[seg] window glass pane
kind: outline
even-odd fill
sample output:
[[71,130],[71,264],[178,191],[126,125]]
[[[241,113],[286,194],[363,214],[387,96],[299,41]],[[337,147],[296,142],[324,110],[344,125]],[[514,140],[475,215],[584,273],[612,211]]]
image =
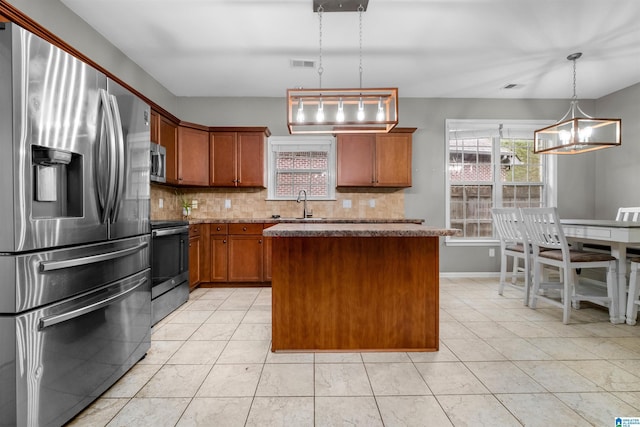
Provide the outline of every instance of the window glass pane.
[[328,165],[328,153],[325,151],[309,151],[305,152],[299,151],[294,152],[278,151],[274,153],[276,166],[275,177],[275,196],[279,198],[296,198],[300,190],[306,190],[308,198],[327,198],[329,194]]
[[533,153],[533,130],[542,126],[538,123],[512,122],[506,124],[490,121],[452,120],[447,122],[449,137],[447,143],[448,154],[447,163],[449,203],[448,219],[450,227],[461,229],[463,233],[458,237],[448,237],[447,240],[485,240],[494,238],[491,210],[494,207],[544,207],[547,199],[547,183],[550,175],[545,169],[545,157]]

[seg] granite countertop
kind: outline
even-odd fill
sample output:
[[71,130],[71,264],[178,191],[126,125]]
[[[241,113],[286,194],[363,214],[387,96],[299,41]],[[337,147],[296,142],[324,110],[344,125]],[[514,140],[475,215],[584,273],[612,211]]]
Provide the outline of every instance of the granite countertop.
[[278,224],[283,223],[307,223],[324,224],[328,223],[369,224],[374,223],[378,224],[399,223],[405,223],[420,224],[425,223],[423,219],[366,219],[326,218],[315,218],[311,217],[306,219],[298,218],[244,218],[222,219],[217,218],[197,219],[189,219],[189,224],[223,223],[274,223]]
[[278,224],[263,231],[263,236],[274,237],[431,237],[450,236],[459,234],[461,230],[453,229],[439,228],[420,224],[408,223],[356,223],[352,222],[348,224],[344,223],[306,223],[282,224]]

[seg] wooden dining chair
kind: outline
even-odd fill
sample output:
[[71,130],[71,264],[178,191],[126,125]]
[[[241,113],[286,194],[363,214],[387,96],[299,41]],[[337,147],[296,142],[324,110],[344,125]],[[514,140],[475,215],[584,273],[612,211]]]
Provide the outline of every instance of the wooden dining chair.
[[[531,277],[530,270],[531,253],[530,246],[527,239],[519,209],[515,208],[492,208],[492,213],[494,229],[500,241],[501,260],[500,265],[500,278],[498,294],[503,295],[505,285],[523,292],[524,296],[524,305],[529,305]],[[510,281],[507,281],[506,276],[509,258],[511,258],[512,266]],[[524,273],[524,279],[522,284],[518,280],[518,272]]]
[[[551,304],[563,308],[563,323],[567,324],[570,318],[572,302],[587,301],[600,305],[608,307],[610,317],[612,322],[617,322],[619,312],[616,279],[616,258],[607,253],[588,252],[572,248],[570,249],[560,223],[556,208],[529,208],[520,210],[529,241],[533,249],[533,259],[532,268],[533,282],[530,307],[536,308],[537,300],[542,299]],[[606,268],[606,295],[599,291],[597,286],[592,288],[580,285],[576,270],[585,268]],[[543,266],[553,266],[561,269],[562,282],[541,282]],[[562,291],[561,301],[540,294],[540,288],[556,287]]]

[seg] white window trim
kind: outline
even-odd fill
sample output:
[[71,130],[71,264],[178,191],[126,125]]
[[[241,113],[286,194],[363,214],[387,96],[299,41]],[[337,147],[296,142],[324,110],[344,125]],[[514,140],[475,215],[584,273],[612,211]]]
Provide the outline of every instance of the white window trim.
[[[478,134],[478,137],[482,136],[486,137],[499,136],[498,134],[492,136],[491,131],[496,132],[500,123],[509,128],[518,128],[527,129],[531,128],[531,134],[533,138],[533,129],[537,129],[548,126],[554,123],[552,120],[506,120],[492,119],[488,120],[460,119],[446,119],[444,142],[445,146],[444,164],[445,178],[445,223],[447,227],[451,226],[450,210],[451,206],[450,183],[450,176],[448,172],[449,160],[449,142],[450,128],[454,126],[459,127],[464,127],[476,129],[482,132],[486,129],[487,133]],[[553,154],[545,154],[544,161],[545,163],[544,168],[547,174],[547,180],[545,188],[544,196],[546,200],[547,206],[557,206],[557,155]],[[468,247],[477,246],[495,246],[499,245],[499,240],[486,238],[467,239],[448,236],[445,239],[445,246],[464,246]],[[497,151],[497,147],[494,143],[493,149]],[[510,137],[506,133],[503,137]],[[495,193],[495,185],[493,189]],[[497,200],[495,196],[493,200]]]
[[327,197],[322,198],[314,197],[308,194],[308,200],[325,200],[332,201],[336,200],[336,141],[334,137],[329,135],[321,136],[309,136],[293,135],[291,136],[273,136],[268,138],[267,173],[267,200],[279,201],[290,200],[296,200],[296,196],[290,197],[277,197],[275,194],[275,175],[276,171],[275,162],[275,151],[326,151],[328,154],[328,190]]

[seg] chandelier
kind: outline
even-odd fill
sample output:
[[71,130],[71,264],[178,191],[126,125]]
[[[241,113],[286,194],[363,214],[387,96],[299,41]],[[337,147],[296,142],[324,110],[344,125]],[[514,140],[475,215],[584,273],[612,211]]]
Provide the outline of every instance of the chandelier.
[[[324,1],[314,0],[313,11],[318,13],[319,25],[319,64],[318,69],[319,89],[287,89],[287,124],[290,134],[387,133],[398,124],[398,88],[362,88],[363,67],[362,62],[362,15],[369,0],[361,1],[330,0]],[[359,76],[360,84],[358,88],[328,89],[322,88],[322,75],[324,71],[322,64],[322,18],[325,11],[336,12],[357,11],[359,15]]]
[[[576,61],[583,55],[579,52],[568,55],[567,59],[573,62],[573,95],[569,110],[557,123],[551,126],[536,130],[534,134],[534,153],[551,154],[576,154],[621,145],[621,119],[614,119],[594,118],[586,114],[579,108],[576,92]],[[575,113],[579,113],[582,117],[577,117]]]

